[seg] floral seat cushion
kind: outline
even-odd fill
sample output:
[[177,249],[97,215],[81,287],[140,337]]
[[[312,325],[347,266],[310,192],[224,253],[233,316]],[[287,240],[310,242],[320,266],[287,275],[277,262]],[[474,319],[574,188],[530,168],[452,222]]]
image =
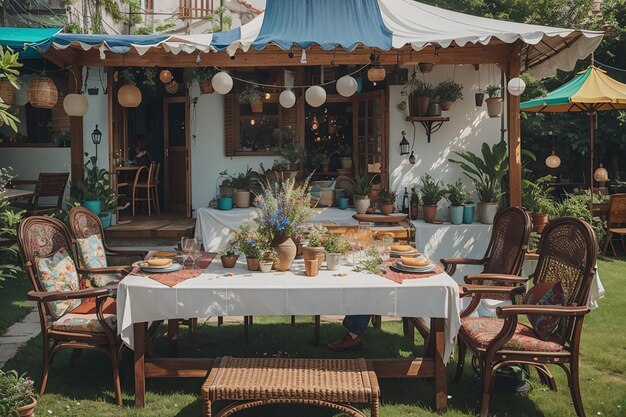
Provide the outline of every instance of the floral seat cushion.
[[[85,299],[75,308],[71,310],[61,318],[55,320],[52,324],[52,328],[56,330],[96,332],[103,332],[102,325],[97,318],[96,313],[96,304],[95,299]],[[115,331],[116,327],[116,304],[114,298],[108,298],[104,301],[102,309],[105,320],[110,328]]]
[[[52,256],[48,258],[42,258],[38,260],[37,265],[39,276],[44,290],[48,292],[71,291],[79,290],[79,280],[75,265],[71,257],[65,249],[61,248]],[[53,316],[60,317],[68,311],[77,307],[82,301],[73,299],[48,302],[48,306]]]
[[[500,331],[505,320],[496,318],[470,317],[462,319],[462,325],[460,331],[471,340],[472,344],[485,349]],[[522,323],[518,323],[514,335],[501,349],[508,350],[532,351],[541,352],[558,352],[563,350],[563,346],[559,343],[553,341],[540,339],[531,327]]]
[[[77,244],[81,261],[85,268],[103,268],[108,266],[106,255],[101,238],[97,235],[93,235],[83,239],[77,239]],[[121,280],[121,275],[117,274],[89,274],[89,278],[96,287],[102,287],[108,285],[115,284]]]

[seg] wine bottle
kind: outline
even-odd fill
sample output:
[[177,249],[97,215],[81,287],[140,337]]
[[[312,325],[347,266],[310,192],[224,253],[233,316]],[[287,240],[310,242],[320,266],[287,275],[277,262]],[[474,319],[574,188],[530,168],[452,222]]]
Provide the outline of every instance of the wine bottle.
[[402,213],[407,214],[409,214],[409,210],[410,204],[408,189],[406,186],[402,202]]

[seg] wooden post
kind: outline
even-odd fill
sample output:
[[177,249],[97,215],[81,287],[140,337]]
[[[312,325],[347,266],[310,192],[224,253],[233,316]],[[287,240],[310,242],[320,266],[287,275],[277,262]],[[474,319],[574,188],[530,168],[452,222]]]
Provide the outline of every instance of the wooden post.
[[145,322],[133,324],[134,348],[134,365],[135,399],[135,406],[138,408],[143,408],[145,404],[145,341],[147,329],[147,323]]
[[[521,148],[521,131],[520,108],[521,97],[509,94],[505,84],[503,88],[507,95],[507,108],[508,140],[509,162],[509,206],[515,206],[520,207],[522,203],[521,199],[522,185]],[[512,50],[508,65],[507,80],[520,76],[521,56],[521,44],[516,43]]]
[[[71,179],[73,183],[82,181],[84,176],[83,172],[84,158],[83,129],[83,117],[70,117],[71,155]],[[68,68],[68,93],[80,92],[82,85],[82,67],[73,65]]]
[[435,407],[436,411],[441,413],[447,411],[447,379],[445,361],[445,319],[441,318],[431,318],[431,338],[434,342],[433,344],[434,348],[433,357],[435,368]]

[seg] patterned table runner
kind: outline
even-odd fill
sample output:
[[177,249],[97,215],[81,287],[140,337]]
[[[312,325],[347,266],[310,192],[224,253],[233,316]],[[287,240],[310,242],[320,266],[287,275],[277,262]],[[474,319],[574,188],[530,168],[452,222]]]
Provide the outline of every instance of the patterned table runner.
[[192,263],[188,260],[186,263],[184,268],[178,271],[169,273],[146,273],[137,268],[130,274],[134,275],[145,276],[167,286],[172,287],[188,279],[194,278],[202,274],[204,271],[210,264],[216,255],[216,253],[208,252],[202,252],[201,256],[196,261],[196,268],[192,269],[191,268]]
[[391,265],[396,262],[398,262],[398,259],[389,259],[386,265],[385,273],[381,272],[380,275],[397,283],[402,284],[404,280],[411,279],[418,279],[431,277],[440,274],[444,272],[444,269],[440,265],[435,265],[435,269],[432,271],[424,273],[410,273],[398,272],[391,269]]

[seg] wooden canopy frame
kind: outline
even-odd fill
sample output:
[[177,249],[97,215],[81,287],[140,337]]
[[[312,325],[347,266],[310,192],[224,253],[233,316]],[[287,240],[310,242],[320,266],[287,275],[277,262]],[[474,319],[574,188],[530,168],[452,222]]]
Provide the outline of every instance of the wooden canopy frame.
[[[214,53],[181,53],[175,55],[158,48],[153,48],[141,56],[133,49],[124,54],[106,52],[106,59],[101,59],[99,50],[95,48],[86,51],[74,46],[59,50],[51,48],[42,55],[60,67],[68,67],[76,74],[81,74],[80,70],[82,66],[105,67],[152,67],[157,65],[163,67],[182,67],[213,66],[223,68],[276,66],[295,67],[321,65],[364,65],[370,63],[371,48],[360,46],[348,53],[342,50],[326,51],[315,45],[307,49],[307,63],[301,63],[299,53],[290,59],[287,52],[269,44],[263,51],[251,49],[247,52],[238,51],[232,58],[224,52]],[[380,56],[379,60],[382,65],[412,65],[422,62],[431,62],[437,65],[455,65],[466,64],[470,65],[493,64],[499,66],[509,79],[520,76],[522,57],[527,65],[531,47],[520,41],[508,44],[494,38],[488,45],[470,44],[463,46],[453,45],[447,48],[429,46],[417,52],[410,45],[389,51],[376,51]],[[507,124],[509,159],[509,185],[511,206],[521,206],[521,150],[520,127],[520,97],[508,94],[504,85],[503,90],[507,96]],[[82,128],[82,122],[71,120],[72,150],[76,146],[81,152],[72,152],[72,178],[80,176],[74,170],[82,169]],[[109,110],[110,126],[112,116]],[[535,59],[537,65],[541,60]]]

